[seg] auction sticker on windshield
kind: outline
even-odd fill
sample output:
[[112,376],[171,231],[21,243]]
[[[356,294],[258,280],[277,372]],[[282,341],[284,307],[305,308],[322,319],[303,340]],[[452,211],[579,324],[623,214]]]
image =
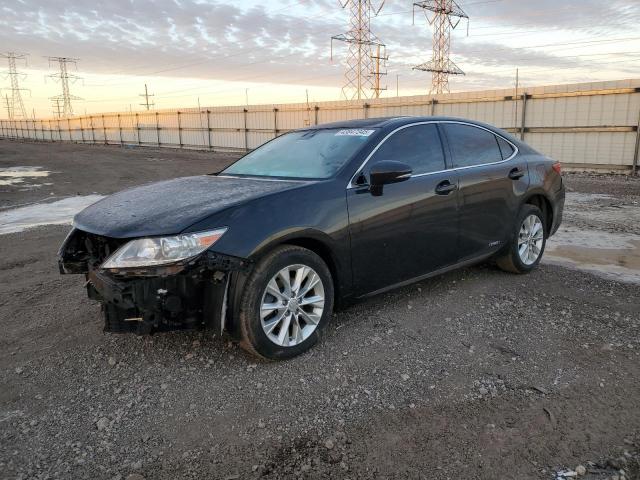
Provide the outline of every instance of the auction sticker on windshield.
[[334,135],[339,136],[352,136],[367,137],[371,135],[371,134],[375,132],[375,130],[371,129],[342,129],[344,130],[340,130]]

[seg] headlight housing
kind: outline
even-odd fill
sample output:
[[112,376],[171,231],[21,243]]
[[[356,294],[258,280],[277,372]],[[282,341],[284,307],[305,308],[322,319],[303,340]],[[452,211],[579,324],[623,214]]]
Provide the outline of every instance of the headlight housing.
[[155,266],[169,264],[192,257],[201,253],[218,241],[227,230],[227,227],[203,232],[183,234],[175,236],[139,238],[128,242],[117,250],[102,264],[101,269],[114,269]]

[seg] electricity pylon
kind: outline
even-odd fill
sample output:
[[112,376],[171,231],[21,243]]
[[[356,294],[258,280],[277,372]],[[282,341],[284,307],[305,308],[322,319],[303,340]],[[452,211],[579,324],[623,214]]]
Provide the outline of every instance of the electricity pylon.
[[10,79],[10,87],[4,90],[10,91],[11,96],[5,98],[8,98],[7,105],[8,115],[9,119],[22,118],[27,118],[26,112],[22,98],[21,91],[26,90],[19,87],[19,79],[25,79],[26,75],[17,73],[16,60],[25,60],[27,55],[21,54],[17,54],[13,52],[9,52],[0,54],[0,57],[8,59],[8,70],[5,75]]
[[370,0],[345,0],[340,2],[342,8],[350,10],[349,31],[345,33],[337,35],[331,37],[331,57],[333,57],[333,40],[347,43],[349,50],[346,61],[345,82],[341,92],[346,100],[374,97],[377,92],[373,90],[375,85],[374,74],[373,47],[385,46],[371,31],[371,16],[377,16],[384,5],[385,0],[375,4]]
[[149,97],[153,97],[155,95],[153,94],[149,94],[148,92],[147,85],[145,82],[145,92],[144,94],[140,94],[138,95],[145,98],[145,102],[140,104],[141,106],[145,106],[147,111],[151,109],[149,108],[155,106],[154,102],[149,103]]
[[62,117],[68,117],[74,115],[71,100],[82,100],[82,98],[72,95],[70,93],[69,83],[73,83],[82,77],[67,73],[67,65],[71,63],[77,65],[77,59],[62,57],[48,57],[49,63],[56,62],[59,64],[60,73],[48,75],[55,81],[60,81],[62,88],[62,94],[50,98],[53,102],[60,101],[62,104]]
[[412,69],[432,72],[432,83],[430,94],[449,93],[449,75],[464,75],[463,71],[450,59],[451,30],[455,29],[463,18],[468,20],[468,16],[460,6],[453,0],[429,0],[413,3],[414,15],[416,7],[422,9],[429,24],[433,26],[433,51],[431,61],[413,67]]

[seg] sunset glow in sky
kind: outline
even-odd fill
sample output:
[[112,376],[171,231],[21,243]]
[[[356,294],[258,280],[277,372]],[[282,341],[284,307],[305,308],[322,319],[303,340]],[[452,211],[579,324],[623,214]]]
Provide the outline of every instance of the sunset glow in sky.
[[[202,106],[245,105],[247,92],[250,104],[304,102],[307,89],[311,101],[340,99],[346,49],[339,45],[330,61],[330,36],[347,31],[347,12],[340,8],[338,0],[238,0],[108,1],[99,3],[76,0],[0,0],[0,50],[28,53],[28,64],[18,63],[19,70],[27,75],[20,85],[32,91],[22,93],[26,109],[40,117],[52,116],[51,97],[60,94],[60,85],[44,76],[57,72],[57,64],[49,66],[45,56],[79,57],[77,68],[69,71],[83,78],[71,85],[72,94],[85,99],[73,102],[76,114],[143,109],[141,94],[146,82],[158,108],[196,107],[199,101]],[[450,79],[452,91],[513,87],[516,67],[520,69],[521,85],[535,85],[640,78],[640,3],[636,0],[580,0],[527,2],[520,0],[463,0],[459,2],[471,18],[468,37],[464,21],[452,34],[452,58],[467,74]],[[372,30],[386,43],[389,56],[386,96],[396,96],[396,77],[401,95],[427,94],[431,75],[410,68],[430,58],[432,31],[420,14],[412,26],[411,1],[387,0],[381,14],[372,20]],[[3,98],[9,85],[7,78],[0,77]]]

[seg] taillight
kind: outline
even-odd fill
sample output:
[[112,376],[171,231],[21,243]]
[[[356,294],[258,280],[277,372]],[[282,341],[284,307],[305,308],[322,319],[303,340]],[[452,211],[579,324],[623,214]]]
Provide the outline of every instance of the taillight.
[[562,172],[561,162],[560,164],[560,162],[556,162],[552,167],[554,171],[556,171],[560,176]]

